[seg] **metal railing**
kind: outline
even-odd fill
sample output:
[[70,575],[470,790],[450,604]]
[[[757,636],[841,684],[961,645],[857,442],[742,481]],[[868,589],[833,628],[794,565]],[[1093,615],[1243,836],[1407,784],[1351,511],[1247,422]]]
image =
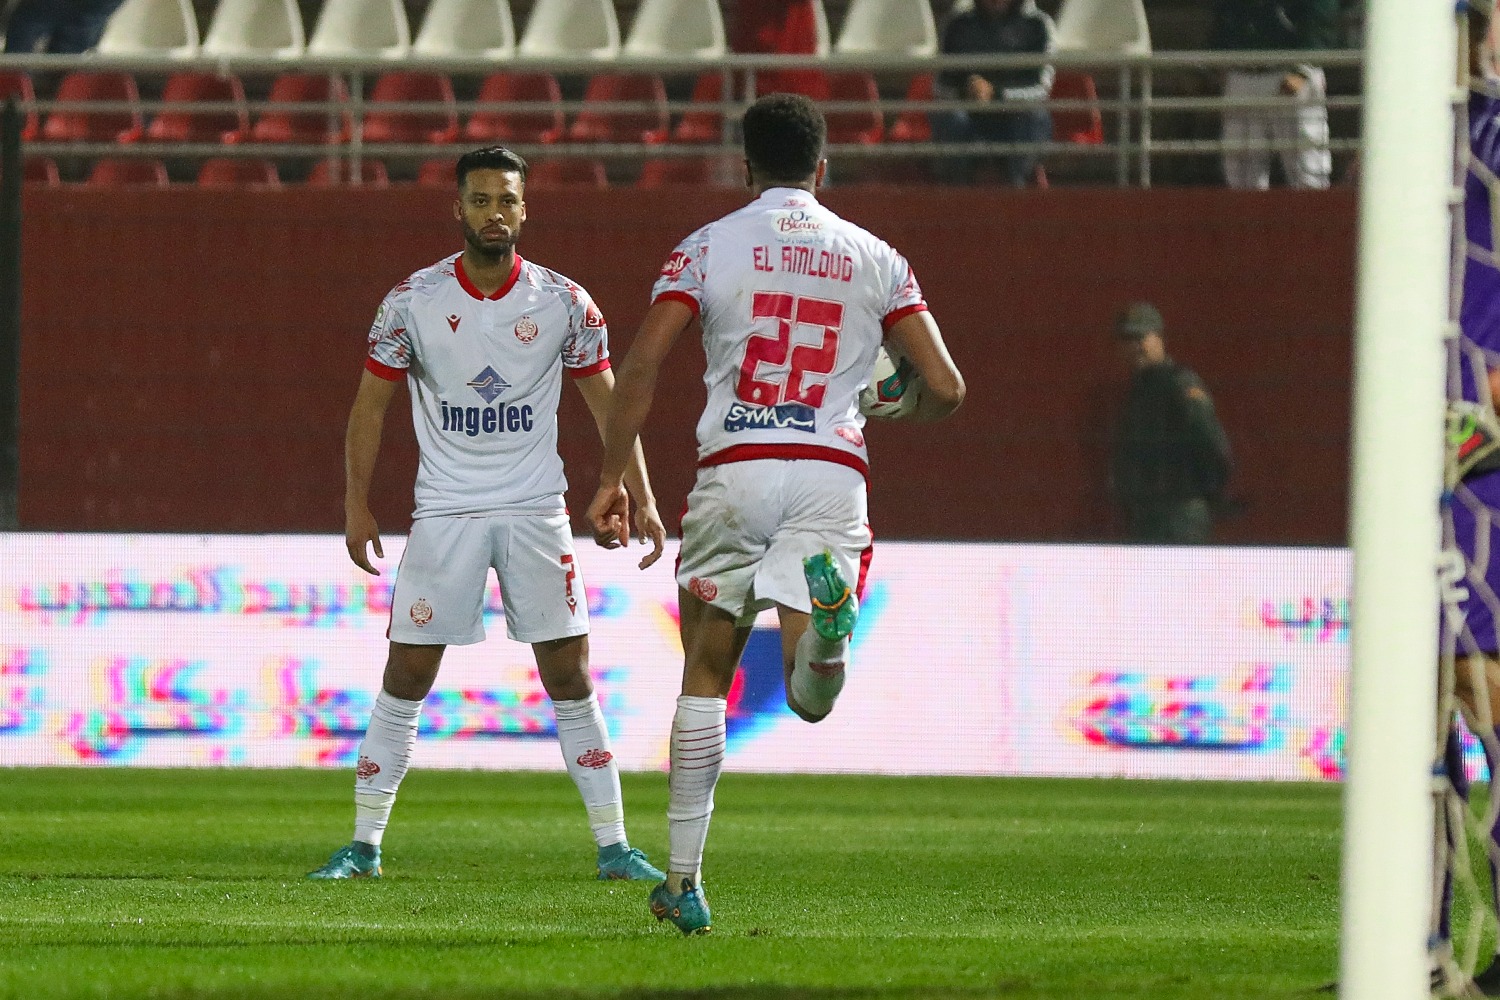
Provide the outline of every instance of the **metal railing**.
[[[1043,106],[1052,112],[1097,112],[1106,126],[1104,142],[894,142],[830,144],[828,154],[835,165],[875,161],[1016,155],[1039,156],[1050,166],[1065,158],[1112,162],[1102,175],[1120,186],[1151,187],[1156,166],[1163,158],[1216,156],[1246,150],[1282,151],[1304,148],[1300,142],[1228,142],[1219,137],[1162,136],[1162,124],[1186,116],[1219,116],[1237,109],[1287,113],[1302,105],[1297,97],[1227,98],[1220,93],[1157,94],[1163,79],[1176,81],[1234,70],[1281,70],[1309,64],[1332,70],[1358,69],[1363,54],[1355,49],[1311,52],[1174,52],[1134,55],[1065,52],[1052,55],[893,57],[730,55],[715,60],[659,59],[508,61],[409,58],[401,60],[230,58],[167,59],[163,58],[29,55],[0,57],[0,71],[20,71],[45,80],[72,71],[129,73],[142,80],[193,71],[262,79],[290,73],[323,73],[343,81],[350,99],[289,105],[259,99],[237,102],[88,101],[36,100],[35,109],[44,116],[56,110],[129,111],[223,112],[247,109],[252,118],[268,110],[326,113],[341,138],[336,142],[311,144],[28,141],[27,155],[58,157],[115,157],[184,158],[235,157],[345,160],[354,179],[364,159],[407,162],[457,156],[475,143],[374,143],[363,140],[365,118],[373,113],[456,112],[461,121],[475,113],[575,113],[586,108],[608,114],[659,111],[663,105],[645,101],[591,104],[575,99],[553,102],[372,102],[364,95],[374,78],[393,71],[430,72],[477,80],[495,72],[550,73],[565,80],[607,73],[655,74],[670,79],[720,73],[725,95],[753,94],[758,75],[800,70],[871,74],[888,81],[926,73],[1028,69],[1048,64],[1060,71],[1087,72],[1101,85],[1098,99],[1009,100],[998,104],[940,97],[929,100],[829,101],[821,105],[827,113],[876,111],[885,119],[907,113],[1016,111]],[[715,102],[669,100],[664,108],[674,117],[688,111],[720,114],[720,143],[516,143],[514,149],[526,157],[562,157],[630,161],[662,157],[734,156],[738,148],[734,125],[751,99],[734,95]],[[1321,100],[1329,111],[1351,120],[1333,132],[1327,147],[1336,154],[1357,150],[1360,104],[1357,74],[1345,73],[1354,80]]]

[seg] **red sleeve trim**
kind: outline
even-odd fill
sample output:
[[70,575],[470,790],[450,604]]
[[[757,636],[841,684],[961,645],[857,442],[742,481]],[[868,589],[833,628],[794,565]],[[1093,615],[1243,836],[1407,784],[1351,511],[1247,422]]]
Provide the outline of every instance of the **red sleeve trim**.
[[594,364],[581,368],[571,368],[567,369],[569,375],[575,379],[580,379],[592,376],[600,373],[611,368],[610,360],[606,358]]
[[924,302],[898,309],[886,315],[882,321],[882,331],[888,331],[901,320],[911,315],[928,311],[928,305]]
[[653,305],[666,301],[677,301],[687,306],[692,312],[695,317],[699,317],[701,312],[701,306],[698,300],[686,292],[675,290],[666,290],[653,300]]
[[738,445],[727,448],[701,459],[698,464],[700,468],[745,461],[772,459],[779,460],[811,460],[824,461],[845,466],[857,471],[868,478],[868,464],[858,455],[827,446],[770,443]]
[[390,367],[370,356],[365,363],[365,369],[376,376],[389,381],[399,381],[407,375],[407,369]]

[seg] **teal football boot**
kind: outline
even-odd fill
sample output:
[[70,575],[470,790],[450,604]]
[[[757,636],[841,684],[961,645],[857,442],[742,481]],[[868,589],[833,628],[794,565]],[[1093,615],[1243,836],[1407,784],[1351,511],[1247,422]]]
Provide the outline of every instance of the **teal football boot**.
[[665,879],[665,874],[651,864],[642,851],[629,847],[627,843],[620,843],[598,848],[597,879],[601,881],[624,880],[659,881]]
[[665,881],[655,887],[649,898],[649,909],[658,921],[668,920],[685,935],[701,935],[710,933],[712,928],[710,911],[701,885],[694,887],[687,879],[683,879],[681,885],[682,892],[675,894],[670,892]]
[[812,606],[811,623],[817,633],[830,642],[842,641],[852,633],[857,622],[859,606],[857,598],[839,571],[830,551],[803,559],[803,566]]
[[322,867],[307,874],[306,878],[323,880],[365,878],[381,878],[380,847],[359,842],[352,842],[336,851]]

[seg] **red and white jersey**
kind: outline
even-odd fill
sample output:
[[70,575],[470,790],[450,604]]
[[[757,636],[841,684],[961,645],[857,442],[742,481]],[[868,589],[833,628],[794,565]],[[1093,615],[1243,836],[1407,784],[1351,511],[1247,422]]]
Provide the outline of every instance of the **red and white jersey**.
[[707,405],[697,428],[700,466],[767,458],[824,459],[867,471],[867,456],[857,395],[869,382],[885,330],[903,317],[927,308],[915,276],[905,259],[888,244],[821,205],[810,192],[772,187],[747,206],[696,231],[681,243],[668,260],[653,290],[653,301],[679,300],[701,319],[706,358]]
[[420,456],[415,489],[415,517],[500,513],[556,513],[564,510],[565,477],[557,446],[557,417],[563,368],[577,379],[608,369],[607,326],[587,292],[564,276],[519,258],[505,284],[489,297],[480,293],[464,272],[458,254],[416,272],[395,287],[382,302],[369,335],[367,370],[389,381],[407,377]]

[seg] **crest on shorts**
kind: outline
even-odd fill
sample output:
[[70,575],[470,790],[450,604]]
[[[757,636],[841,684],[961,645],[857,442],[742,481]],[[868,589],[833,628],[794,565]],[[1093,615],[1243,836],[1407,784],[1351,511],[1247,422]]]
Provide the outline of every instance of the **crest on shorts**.
[[691,577],[688,588],[690,592],[705,602],[712,602],[718,595],[718,587],[714,582],[706,578]]
[[596,748],[587,751],[576,759],[580,766],[597,769],[605,767],[613,760],[613,754],[609,751]]
[[434,616],[433,608],[425,598],[419,598],[410,608],[410,618],[415,625],[420,628],[431,622]]
[[863,447],[865,442],[862,433],[859,429],[847,426],[840,426],[835,429],[835,433],[840,437],[857,447]]
[[538,336],[539,326],[528,316],[523,316],[516,324],[514,328],[515,335],[522,344],[529,344]]

